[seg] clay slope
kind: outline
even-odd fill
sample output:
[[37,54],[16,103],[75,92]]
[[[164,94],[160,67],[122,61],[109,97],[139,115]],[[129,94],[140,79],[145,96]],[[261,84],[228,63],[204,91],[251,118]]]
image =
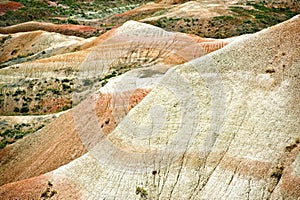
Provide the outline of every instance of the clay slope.
[[[78,103],[83,100],[80,104],[67,113],[63,114],[41,130],[1,150],[0,185],[40,175],[53,170],[84,154],[95,146],[102,138],[101,134],[109,135],[133,107],[137,105],[154,87],[168,69],[174,66],[204,55],[229,43],[230,40],[220,40],[206,39],[179,33],[171,33],[152,26],[136,22],[130,21],[117,29],[107,33],[94,41],[93,46],[87,50],[48,58],[29,63],[20,64],[17,70],[23,70],[33,78],[40,78],[48,76],[47,82],[52,75],[51,68],[61,65],[63,69],[75,60],[76,62],[72,67],[78,73],[73,78],[74,92],[71,98],[74,104]],[[85,120],[95,120],[99,130],[99,134],[94,134],[94,126],[89,126]],[[42,73],[41,69],[48,68],[49,72]],[[39,73],[32,73],[34,69]],[[91,115],[89,118],[81,117]],[[8,67],[5,72],[10,72]],[[58,73],[55,78],[60,78]],[[68,64],[68,60],[73,61]]]
[[[52,196],[57,199],[67,199],[69,194],[78,199],[213,199],[296,199],[300,196],[299,153],[299,131],[300,115],[298,107],[300,90],[299,85],[300,50],[298,33],[299,33],[300,17],[298,16],[288,21],[255,34],[243,37],[220,50],[172,69],[164,76],[160,82],[139,104],[130,111],[113,132],[106,136],[100,130],[98,122],[93,118],[94,113],[87,113],[84,108],[80,109],[75,124],[85,124],[77,135],[83,135],[87,133],[98,138],[95,145],[89,146],[89,152],[68,164],[42,176],[24,181],[4,185],[0,188],[3,199],[18,198],[33,198],[41,196],[41,185],[51,191],[55,191]],[[90,138],[83,138],[83,142],[91,142]],[[18,188],[16,193],[13,188]]]

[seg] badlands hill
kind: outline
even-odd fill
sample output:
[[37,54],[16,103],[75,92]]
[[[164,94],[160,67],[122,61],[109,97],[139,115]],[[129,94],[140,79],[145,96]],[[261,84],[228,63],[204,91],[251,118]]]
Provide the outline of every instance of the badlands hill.
[[[207,43],[203,39],[183,34],[170,33],[142,23],[130,22],[100,38],[93,49],[85,50],[91,52],[78,65],[79,74],[75,82],[78,89],[72,98],[78,105],[39,131],[1,150],[1,180],[0,195],[2,199],[199,199],[297,199],[300,195],[300,145],[299,131],[300,117],[299,102],[300,86],[300,40],[299,35],[300,15],[285,22],[254,34],[241,36],[223,48],[209,54],[205,47],[215,46],[221,47],[229,41],[211,41]],[[97,87],[81,90],[82,81],[103,75],[113,75],[120,74],[101,88]],[[76,55],[76,53],[66,54],[66,58]],[[132,70],[127,72],[128,64]],[[54,56],[58,61],[60,56]]]
[[[73,102],[74,106],[83,101],[79,106],[55,119],[58,115],[52,115],[40,116],[39,120],[32,116],[23,116],[27,121],[25,125],[18,123],[13,128],[19,128],[19,133],[8,128],[5,132],[1,142],[5,144],[14,142],[24,130],[34,132],[39,129],[41,124],[45,125],[52,122],[44,128],[12,145],[9,145],[1,151],[1,173],[0,184],[3,184],[36,176],[48,172],[66,164],[85,153],[88,146],[93,145],[98,140],[92,141],[97,135],[87,132],[82,137],[90,139],[89,144],[77,135],[81,126],[77,127],[76,119],[81,120],[74,113],[80,112],[91,113],[96,112],[97,120],[101,125],[101,130],[107,135],[114,130],[117,125],[131,109],[143,99],[160,79],[168,69],[174,66],[194,59],[221,48],[234,39],[218,40],[201,38],[196,36],[179,33],[171,33],[150,25],[129,21],[122,26],[95,39],[81,42],[81,50],[73,53],[64,53],[46,58],[7,67],[0,70],[5,85],[1,87],[8,93],[12,93],[12,98],[25,97],[25,99],[32,99],[28,105],[29,111],[25,114],[36,112],[35,108],[39,108],[54,113],[64,105],[63,98]],[[10,113],[9,109],[17,105],[8,95],[2,102],[2,112]],[[1,120],[9,125],[13,124],[13,117],[3,116]],[[53,90],[46,89],[55,87],[53,83],[57,84],[56,89],[56,95],[52,94]],[[25,83],[32,86],[33,90],[26,89],[26,85],[18,85]],[[21,98],[21,106],[28,102]],[[13,95],[18,91],[25,91],[17,95]],[[37,32],[29,32],[25,35],[35,34]],[[47,92],[41,96],[41,89]],[[5,135],[9,131],[16,134]],[[17,87],[8,87],[14,83]],[[66,91],[66,85],[71,87]],[[64,74],[67,70],[70,74]],[[37,41],[36,45],[41,47]],[[70,89],[75,94],[70,93]]]

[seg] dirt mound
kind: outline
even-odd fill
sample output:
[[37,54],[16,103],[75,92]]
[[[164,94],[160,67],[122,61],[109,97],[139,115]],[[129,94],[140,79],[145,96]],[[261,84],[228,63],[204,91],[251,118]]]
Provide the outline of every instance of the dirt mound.
[[[41,31],[35,31],[31,32],[24,32],[7,35],[0,35],[0,41],[2,45],[0,47],[0,68],[2,68],[0,74],[1,78],[0,87],[2,91],[0,95],[0,115],[9,115],[18,113],[37,114],[42,114],[53,113],[68,109],[72,106],[71,98],[72,88],[72,82],[65,76],[70,76],[72,72],[78,70],[78,65],[84,60],[84,56],[88,53],[87,49],[92,45],[95,38],[86,39],[73,36],[67,36],[57,33]],[[55,66],[63,65],[63,69]],[[50,65],[46,62],[56,62]],[[67,54],[71,52],[71,56]]]

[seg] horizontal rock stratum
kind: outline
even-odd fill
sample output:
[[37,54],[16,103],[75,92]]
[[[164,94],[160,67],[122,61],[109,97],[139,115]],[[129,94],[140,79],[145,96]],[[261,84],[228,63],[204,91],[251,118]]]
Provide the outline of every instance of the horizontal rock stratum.
[[[102,130],[99,121],[99,113],[95,112],[97,105],[95,95],[109,90],[101,89],[86,100],[92,102],[74,108],[68,115],[72,115],[77,134],[87,151],[84,155],[54,170],[36,177],[5,184],[0,187],[0,196],[4,199],[37,199],[50,196],[54,199],[297,199],[300,195],[300,111],[299,107],[300,101],[300,15],[285,22],[252,35],[245,35],[219,50],[170,69],[141,101],[133,108],[128,113],[109,134]],[[182,48],[181,56],[195,52]],[[119,82],[121,88],[128,87],[121,77]],[[141,97],[132,97],[138,99],[132,102],[138,102]],[[128,31],[125,26],[121,31]]]

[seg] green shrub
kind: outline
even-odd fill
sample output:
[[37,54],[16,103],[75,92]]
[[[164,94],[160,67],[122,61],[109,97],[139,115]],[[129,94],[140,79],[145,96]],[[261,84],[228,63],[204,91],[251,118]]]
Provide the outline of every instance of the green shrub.
[[10,143],[8,141],[4,139],[5,140],[1,140],[0,143],[0,149],[2,149],[8,144]]
[[61,80],[62,83],[66,83],[71,81],[70,80],[66,78],[66,79]]
[[63,111],[67,110],[71,108],[72,107],[68,105],[64,105],[61,110]]
[[63,91],[64,90],[66,90],[72,88],[70,86],[66,84],[62,84]]
[[142,187],[137,187],[136,190],[136,195],[140,195],[141,198],[147,198],[148,194],[146,190]]
[[70,18],[68,18],[67,21],[68,24],[72,24],[77,25],[79,24],[79,22]]
[[26,91],[24,90],[18,90],[20,89],[16,90],[14,94],[11,96],[15,96],[22,95],[26,94]]
[[47,91],[51,91],[53,94],[60,95],[61,94],[60,91],[54,88],[48,88]]
[[29,108],[27,106],[23,106],[20,111],[22,113],[28,113],[29,112]]

